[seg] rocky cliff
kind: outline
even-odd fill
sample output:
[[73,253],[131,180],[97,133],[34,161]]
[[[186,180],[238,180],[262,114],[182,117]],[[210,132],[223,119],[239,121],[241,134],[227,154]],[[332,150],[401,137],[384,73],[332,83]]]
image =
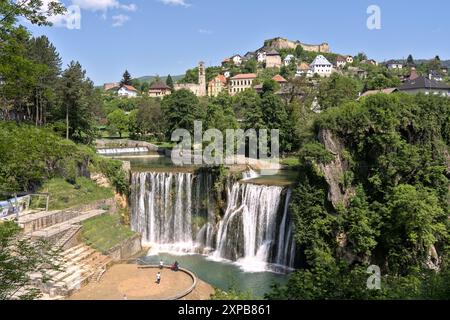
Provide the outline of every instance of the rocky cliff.
[[319,164],[318,167],[321,172],[324,176],[329,186],[328,198],[335,208],[340,205],[347,207],[351,198],[354,196],[354,189],[350,187],[346,187],[344,184],[344,177],[345,173],[349,168],[348,162],[343,155],[344,145],[340,139],[327,129],[320,129],[318,136],[319,141],[323,144],[327,151],[334,155],[335,159],[331,162],[326,164]]

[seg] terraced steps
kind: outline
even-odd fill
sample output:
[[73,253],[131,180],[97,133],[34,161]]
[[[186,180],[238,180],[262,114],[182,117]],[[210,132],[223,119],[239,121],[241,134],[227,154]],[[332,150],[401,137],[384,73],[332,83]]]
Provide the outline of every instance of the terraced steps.
[[51,277],[51,280],[46,283],[42,283],[42,275],[37,274],[33,274],[32,277],[35,286],[40,288],[48,300],[54,297],[62,297],[69,296],[73,291],[78,289],[90,282],[97,280],[97,276],[102,273],[112,264],[112,260],[106,256],[84,244],[80,244],[63,252],[64,262],[62,267],[63,271],[52,271],[48,273]]

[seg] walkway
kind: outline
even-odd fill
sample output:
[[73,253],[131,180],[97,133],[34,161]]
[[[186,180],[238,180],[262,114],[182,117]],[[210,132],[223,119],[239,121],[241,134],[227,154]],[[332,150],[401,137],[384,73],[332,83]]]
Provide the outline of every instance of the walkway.
[[[141,268],[140,266],[132,264],[113,265],[104,275],[101,281],[97,283],[92,282],[73,294],[69,299],[72,300],[123,300],[125,294],[128,300],[165,300],[172,299],[187,291],[193,286],[194,282],[191,276],[187,273],[180,271],[174,272],[169,269],[165,268],[161,270],[157,268]],[[197,281],[197,284],[193,291],[180,299],[208,299],[214,291],[211,286],[201,281]],[[161,271],[161,282],[159,285],[155,283],[157,271]]]

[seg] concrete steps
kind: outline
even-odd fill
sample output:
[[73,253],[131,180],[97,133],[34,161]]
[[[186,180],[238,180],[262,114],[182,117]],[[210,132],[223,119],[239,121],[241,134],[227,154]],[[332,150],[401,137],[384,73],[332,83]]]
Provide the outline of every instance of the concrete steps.
[[112,264],[112,260],[106,256],[84,244],[80,244],[63,252],[62,255],[64,257],[63,270],[61,271],[54,271],[48,272],[52,279],[46,283],[42,283],[42,275],[34,274],[33,278],[35,285],[41,289],[47,299],[51,299],[55,297],[68,296],[78,289],[90,282],[96,280],[97,276],[102,273]]

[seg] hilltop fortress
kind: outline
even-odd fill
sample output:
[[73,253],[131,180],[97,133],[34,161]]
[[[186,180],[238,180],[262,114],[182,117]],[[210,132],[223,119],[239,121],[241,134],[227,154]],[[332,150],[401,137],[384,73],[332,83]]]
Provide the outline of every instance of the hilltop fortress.
[[263,47],[257,50],[257,52],[270,50],[271,49],[279,50],[284,49],[295,49],[299,45],[301,45],[305,51],[323,53],[330,53],[330,48],[328,43],[317,44],[317,45],[301,43],[300,41],[292,41],[285,38],[278,37],[272,39],[266,40]]

